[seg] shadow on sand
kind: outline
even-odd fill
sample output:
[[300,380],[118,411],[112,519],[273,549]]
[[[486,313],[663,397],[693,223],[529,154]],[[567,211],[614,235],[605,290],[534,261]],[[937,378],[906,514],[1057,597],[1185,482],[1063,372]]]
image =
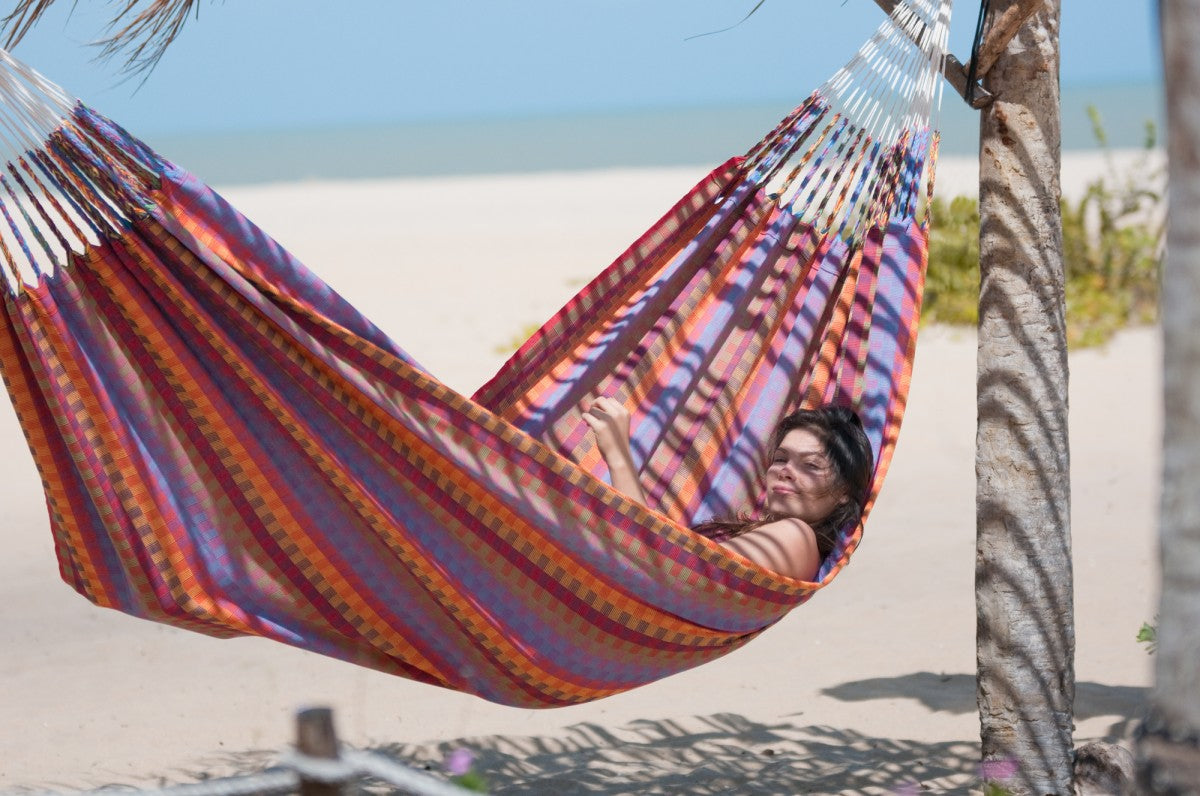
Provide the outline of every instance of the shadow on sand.
[[[396,745],[377,747],[384,754],[433,766],[460,745],[477,752],[479,770],[487,773],[494,793],[551,794],[808,794],[966,793],[977,783],[979,748],[977,740],[934,743],[868,736],[854,731],[823,726],[801,726],[784,719],[767,725],[732,713],[680,720],[642,720],[617,729],[582,723],[552,737],[490,736],[428,746]],[[913,698],[932,711],[967,713],[976,711],[974,675],[919,672],[907,675],[850,682],[823,691],[824,695],[845,701]],[[1080,681],[1076,687],[1075,714],[1079,720],[1108,716],[1115,718],[1103,740],[1117,741],[1127,736],[1144,708],[1145,689]]]
[[[978,744],[971,742],[929,743],[879,737],[823,726],[800,726],[785,718],[773,723],[760,723],[732,713],[670,720],[639,720],[617,728],[582,722],[549,736],[483,736],[426,744],[376,744],[365,748],[408,766],[441,776],[443,762],[452,751],[465,747],[475,754],[475,769],[486,777],[490,794],[519,794],[533,796],[647,794],[739,794],[791,796],[795,794],[890,794],[967,793],[976,782]],[[259,773],[277,763],[279,751],[257,750],[207,756],[197,768],[164,773],[141,788]],[[346,790],[353,794],[396,792],[379,783],[364,782]],[[105,789],[123,789],[126,785],[110,782]]]
[[494,794],[504,794],[738,794],[862,794],[964,792],[974,780],[978,750],[974,743],[926,743],[880,738],[823,726],[798,726],[785,719],[768,725],[732,713],[678,720],[640,720],[617,729],[584,723],[551,737],[489,736],[427,746],[397,745],[378,747],[377,751],[399,759],[434,765],[459,745],[476,752],[478,770],[485,773]]
[[[931,711],[960,714],[976,712],[975,676],[971,674],[937,674],[929,672],[919,672],[896,677],[878,678],[849,682],[824,690],[823,694],[843,701],[854,702],[882,699],[914,699]],[[1146,701],[1148,689],[1134,686],[1114,686],[1091,682],[1077,682],[1073,716],[1078,721],[1107,716],[1117,717],[1103,737],[1089,740],[1119,741],[1130,734],[1141,717]]]
[[[621,794],[872,794],[968,793],[977,785],[978,741],[928,742],[871,736],[851,730],[793,723],[788,715],[773,723],[758,722],[733,713],[680,719],[636,721],[616,728],[583,722],[547,736],[494,735],[427,744],[378,744],[367,748],[415,768],[441,772],[443,760],[455,749],[468,748],[475,754],[475,768],[486,776],[492,794],[595,794],[614,796]],[[966,674],[941,675],[921,671],[908,675],[848,682],[823,691],[826,696],[845,701],[915,699],[931,711],[961,713],[975,711],[974,677]],[[1144,705],[1144,689],[1084,682],[1077,685],[1076,716],[1081,719],[1105,716],[1117,717],[1106,740],[1119,740],[1132,725]],[[261,771],[279,759],[277,751],[248,751],[206,758],[203,771],[182,771],[162,777],[158,784]],[[349,792],[366,793],[389,792],[386,788],[365,784]]]

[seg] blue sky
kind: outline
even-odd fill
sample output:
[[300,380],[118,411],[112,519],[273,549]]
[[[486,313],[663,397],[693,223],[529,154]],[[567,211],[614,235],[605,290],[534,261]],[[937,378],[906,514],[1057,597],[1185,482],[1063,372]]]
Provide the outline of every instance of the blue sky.
[[[199,19],[193,19],[144,85],[122,81],[117,62],[97,63],[87,42],[99,36],[107,3],[87,2],[69,16],[71,2],[62,1],[14,53],[85,101],[142,134],[351,126],[366,123],[473,117],[519,116],[799,100],[849,57],[880,21],[881,12],[871,0],[770,0],[746,22],[724,33],[688,38],[736,24],[753,6],[755,0],[284,0],[202,1]],[[1064,86],[1151,82],[1160,79],[1153,0],[1062,0],[1062,78]],[[959,2],[952,35],[953,50],[965,60],[978,5]]]

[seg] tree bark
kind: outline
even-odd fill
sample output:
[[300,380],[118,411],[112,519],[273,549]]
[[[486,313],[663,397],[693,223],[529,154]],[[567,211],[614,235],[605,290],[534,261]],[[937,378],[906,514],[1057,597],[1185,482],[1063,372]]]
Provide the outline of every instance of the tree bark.
[[1168,158],[1168,225],[1161,308],[1164,343],[1164,402],[1163,487],[1160,521],[1160,552],[1162,576],[1155,683],[1139,744],[1139,785],[1143,792],[1159,794],[1200,793],[1200,489],[1200,307],[1200,148],[1200,0],[1163,0],[1160,5],[1166,95]]
[[[999,99],[981,113],[980,161],[981,269],[977,379],[977,558],[976,567],[978,703],[980,713],[984,779],[1001,783],[1013,794],[1065,794],[1071,792],[1074,667],[1073,583],[1071,553],[1065,288],[1060,207],[1059,0],[1046,0],[999,56],[984,83]],[[993,1],[993,13],[998,16],[1020,5],[1020,0]]]
[[1042,0],[1018,0],[1000,14],[996,16],[992,22],[986,38],[978,52],[976,74],[981,78],[987,75],[996,61],[1005,50],[1009,41],[1033,14],[1037,12],[1042,4]]

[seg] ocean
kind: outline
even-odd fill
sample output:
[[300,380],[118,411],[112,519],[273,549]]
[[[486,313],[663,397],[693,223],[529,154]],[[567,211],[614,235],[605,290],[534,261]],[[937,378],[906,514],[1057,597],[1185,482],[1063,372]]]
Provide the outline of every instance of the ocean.
[[[632,110],[559,116],[459,119],[306,130],[272,130],[200,135],[168,135],[148,138],[148,143],[165,156],[212,184],[231,185],[308,180],[327,180],[537,172],[593,169],[713,165],[732,155],[743,153],[791,109],[791,102],[702,107]],[[1099,145],[1087,110],[1090,105],[1100,113],[1108,145],[1116,149],[1144,147],[1148,123],[1162,129],[1161,85],[1148,83],[1064,88],[1062,95],[1062,137],[1064,150],[1093,149]],[[977,152],[978,116],[950,91],[944,100],[940,124],[943,155],[974,156]]]

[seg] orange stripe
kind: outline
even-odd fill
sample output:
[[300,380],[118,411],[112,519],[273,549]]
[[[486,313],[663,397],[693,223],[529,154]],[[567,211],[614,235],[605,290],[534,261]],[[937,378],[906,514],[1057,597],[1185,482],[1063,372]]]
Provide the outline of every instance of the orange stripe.
[[[731,270],[742,265],[748,250],[760,242],[766,229],[781,212],[768,203],[763,209],[769,211],[762,214],[724,261],[720,272],[711,276],[704,286],[704,292],[696,297],[694,305],[680,312],[677,317],[681,319],[670,338],[664,341],[665,352],[645,358],[644,377],[634,393],[638,406],[645,405],[653,381],[664,378],[662,361],[669,357],[672,361],[698,337],[697,330],[709,322],[707,308],[718,303],[717,292],[729,283]],[[683,517],[687,506],[706,474],[708,465],[721,454],[719,446],[695,431],[696,424],[712,430],[708,437],[715,436],[719,430],[724,439],[732,418],[717,411],[708,412],[702,419],[698,411],[699,406],[708,406],[711,397],[693,389],[689,394],[673,427],[667,429],[662,448],[672,448],[668,440],[680,433],[686,438],[692,439],[695,456],[684,457],[663,495],[664,513]],[[714,359],[719,359],[721,352],[736,334],[736,330],[731,328],[729,337],[716,352]],[[689,432],[679,430],[689,417],[697,418]]]
[[[669,488],[677,491],[681,511],[687,511],[700,494],[700,486],[707,476],[706,465],[728,454],[722,446],[735,442],[730,432],[738,417],[736,407],[740,405],[773,342],[781,332],[781,328],[816,262],[814,256],[816,250],[814,233],[806,235],[807,249],[802,256],[792,253],[784,253],[777,259],[774,272],[769,278],[777,285],[782,282],[786,289],[766,291],[775,300],[761,299],[762,305],[750,313],[761,322],[755,329],[748,329],[736,340],[731,337],[730,346],[741,345],[743,338],[753,337],[761,341],[751,365],[739,364],[737,368],[749,371],[740,377],[735,372],[727,383],[734,388],[722,393],[718,403],[726,409],[706,413],[705,417],[716,418],[679,430],[684,439],[693,439],[693,446],[701,453],[695,457],[685,457],[680,467],[681,473],[686,469],[686,481],[676,477]],[[676,457],[668,445],[659,450],[663,462],[659,470]]]
[[[56,553],[61,565],[78,575],[78,585],[83,595],[98,605],[112,607],[107,593],[100,585],[102,580],[92,559],[90,551],[71,510],[62,510],[71,504],[62,476],[58,472],[49,441],[39,417],[36,405],[41,404],[48,412],[51,408],[40,396],[46,392],[48,376],[28,357],[21,350],[23,346],[18,339],[17,317],[21,316],[20,325],[28,335],[34,330],[29,324],[35,319],[27,312],[28,298],[5,295],[5,311],[10,321],[3,324],[3,331],[0,335],[0,361],[5,384],[9,391],[18,420],[24,432],[43,484],[55,536]],[[40,384],[36,392],[23,367],[23,363],[36,372],[32,375]]]
[[[184,366],[162,355],[171,349],[152,320],[132,316],[134,301],[117,279],[113,279],[115,298],[125,310],[128,320],[140,330],[147,344],[147,351],[177,394],[186,396],[196,405],[189,415],[205,436],[213,440],[213,449],[241,493],[257,497],[249,504],[266,531],[286,551],[294,545],[299,554],[288,555],[328,602],[353,624],[365,623],[379,635],[371,640],[387,654],[403,659],[431,673],[435,669],[412,645],[405,643],[344,579],[292,513],[238,436],[223,421],[223,414]],[[294,420],[286,408],[259,386],[253,372],[224,345],[212,321],[201,317],[144,252],[131,249],[131,253],[181,316],[206,339],[243,382],[253,390],[285,428],[290,428]],[[194,256],[162,231],[155,221],[143,223],[166,245],[172,247],[178,267],[190,267],[212,287],[212,272],[202,266],[197,269]],[[260,331],[271,334],[277,346],[281,339],[275,330],[259,320]],[[221,282],[219,293],[229,289]]]
[[837,300],[825,329],[825,335],[820,354],[811,373],[803,404],[807,407],[819,406],[826,402],[825,390],[830,381],[833,366],[836,362],[855,289],[861,258],[861,247],[850,253],[850,260],[840,287]]
[[[496,418],[481,408],[414,370],[385,352],[380,351],[369,343],[361,340],[320,316],[313,313],[306,307],[293,301],[270,285],[257,279],[253,273],[244,272],[243,276],[253,281],[256,288],[278,301],[289,305],[293,311],[301,313],[377,361],[400,373],[420,390],[437,394],[457,411],[469,414],[471,422],[483,425],[494,433],[501,433],[504,441],[525,450],[548,455],[565,467],[566,473],[577,474],[577,468],[505,424],[497,422]],[[598,487],[610,495],[616,495],[608,488],[599,482],[588,480],[592,493]],[[324,370],[329,366],[318,360],[304,360]],[[729,570],[744,578],[747,573],[736,568]],[[386,423],[395,422],[387,415],[377,416]],[[374,411],[378,408],[368,402],[363,408]],[[241,270],[238,262],[232,261],[231,265],[237,270]],[[765,582],[774,587],[781,585],[772,580]],[[693,538],[690,533],[684,532],[685,538]],[[645,512],[637,506],[636,511]],[[723,560],[718,556],[715,561]]]
[[[424,582],[431,595],[456,617],[476,642],[503,655],[519,658],[516,649],[476,612],[467,611],[456,589],[418,547],[402,534],[398,534],[390,519],[360,486],[346,477],[342,468],[293,423],[284,423],[285,428],[364,519],[374,528],[380,539],[402,559],[410,571]],[[346,394],[338,380],[327,379],[327,367],[323,362],[307,357],[293,347],[283,348],[281,336],[265,322],[256,318],[262,325],[261,334],[270,334],[280,353],[297,362],[302,361],[314,369],[313,376],[340,402],[356,411],[375,415],[375,420],[383,420],[394,437],[393,446],[402,454],[405,448],[420,450],[431,457],[433,453],[408,430],[389,417],[380,415],[378,408],[369,403],[354,403],[355,394]],[[450,681],[445,673],[438,672],[416,649],[409,646],[402,652],[398,652],[388,637],[375,640],[392,654],[415,663],[444,682]],[[546,673],[541,680],[552,684],[551,689],[556,699],[596,698],[590,689],[581,690]],[[201,268],[196,273],[228,301],[231,297],[228,287],[209,272]],[[270,394],[252,385],[258,398],[277,416],[286,411]],[[335,578],[336,574],[329,563],[311,549],[310,555],[320,573]],[[355,599],[368,619],[375,618],[368,606]],[[193,260],[188,252],[180,252],[180,260]],[[513,671],[523,679],[528,679],[528,672]],[[345,584],[338,579],[338,593],[344,590]],[[381,626],[385,636],[391,629]],[[245,318],[245,310],[238,308]]]
[[[191,575],[186,562],[142,480],[136,466],[131,463],[118,431],[119,421],[115,423],[80,366],[71,355],[58,358],[64,374],[58,387],[78,400],[79,408],[74,412],[87,421],[83,426],[84,439],[75,441],[97,452],[101,472],[83,476],[104,526],[112,528],[118,524],[106,499],[94,484],[95,478],[103,478],[109,483],[130,527],[142,544],[142,548],[162,575],[169,594],[179,607],[187,611],[203,610],[207,607],[180,588],[180,577]],[[159,599],[148,583],[137,588],[149,608],[155,608]],[[126,573],[136,585],[141,569],[138,563],[127,561]],[[30,294],[30,302],[45,316],[48,309],[34,296]],[[206,617],[194,616],[198,626],[202,625]],[[226,625],[235,623],[223,617],[219,620]],[[68,352],[70,347],[60,346],[59,351]],[[173,621],[180,621],[178,617],[163,615]],[[68,397],[65,403],[75,403]]]
[[[555,317],[539,330],[538,344],[505,365],[503,373],[517,370],[516,359],[533,361],[546,346],[553,345],[563,353],[532,370],[518,370],[505,386],[511,397],[504,403],[489,408],[508,419],[525,417],[531,407],[538,407],[537,396],[554,387],[553,372],[567,362],[603,327],[612,322],[636,291],[643,290],[649,279],[631,280],[629,274],[635,271],[648,275],[659,274],[683,244],[693,239],[719,207],[713,200],[727,184],[730,168],[718,175],[711,173],[686,196],[688,201],[679,203],[595,280],[577,296],[579,303],[564,308],[565,317]],[[564,327],[574,325],[579,318],[592,315],[593,321],[577,328],[570,338],[563,338]]]
[[[610,327],[621,319],[625,308],[634,303],[647,286],[653,283],[687,243],[707,224],[718,208],[715,204],[708,206],[706,213],[694,217],[668,237],[675,240],[677,244],[662,249],[656,256],[642,261],[642,280],[625,279],[623,290],[613,292],[608,301],[589,303],[579,309],[575,316],[589,314],[593,320],[578,327],[572,339],[562,341],[560,347],[563,353],[556,361],[548,361],[528,375],[527,381],[533,384],[522,393],[514,395],[506,406],[497,407],[495,411],[503,417],[516,419],[525,417],[533,410],[539,409],[544,396],[558,388],[569,373],[576,367],[582,352],[594,349]],[[628,255],[621,261],[622,265],[636,260],[639,252]],[[593,472],[596,461],[588,470]]]

